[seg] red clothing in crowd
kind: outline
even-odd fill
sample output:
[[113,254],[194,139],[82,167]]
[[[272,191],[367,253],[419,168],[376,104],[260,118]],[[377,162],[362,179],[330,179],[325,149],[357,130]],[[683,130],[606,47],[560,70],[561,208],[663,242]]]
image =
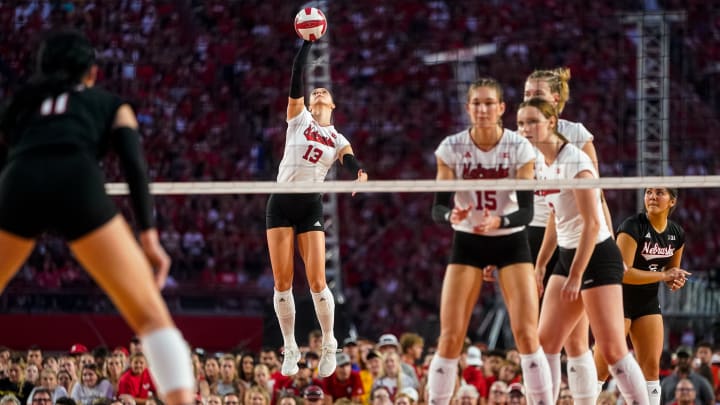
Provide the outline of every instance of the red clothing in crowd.
[[133,374],[131,370],[128,370],[124,373],[121,376],[118,383],[118,394],[127,394],[131,395],[135,398],[139,398],[144,399],[148,398],[151,392],[153,396],[157,396],[157,393],[148,369],[146,368],[141,374]]
[[323,380],[323,389],[327,394],[331,396],[333,401],[334,401],[340,398],[349,398],[347,399],[360,398],[364,394],[364,390],[361,378],[359,372],[355,371],[351,371],[349,378],[346,380],[342,381],[337,378],[337,374],[335,373]]
[[467,366],[463,371],[463,378],[467,384],[475,386],[479,393],[480,397],[484,398],[488,398],[489,392],[489,384],[487,384],[481,367],[473,366]]

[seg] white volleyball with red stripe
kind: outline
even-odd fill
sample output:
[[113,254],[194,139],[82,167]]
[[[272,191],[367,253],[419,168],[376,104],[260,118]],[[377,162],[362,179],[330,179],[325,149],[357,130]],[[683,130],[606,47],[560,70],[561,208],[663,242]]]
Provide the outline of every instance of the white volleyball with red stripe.
[[307,7],[300,10],[296,15],[294,24],[297,34],[303,39],[309,41],[316,41],[326,33],[327,29],[327,21],[322,11],[313,7]]

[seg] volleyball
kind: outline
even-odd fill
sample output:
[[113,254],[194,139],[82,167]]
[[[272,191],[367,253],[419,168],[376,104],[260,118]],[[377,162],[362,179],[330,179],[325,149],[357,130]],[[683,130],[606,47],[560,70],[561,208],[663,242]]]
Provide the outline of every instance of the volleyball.
[[322,11],[313,7],[307,7],[300,10],[295,17],[294,25],[296,33],[303,39],[309,41],[315,41],[322,37],[327,32],[327,21]]

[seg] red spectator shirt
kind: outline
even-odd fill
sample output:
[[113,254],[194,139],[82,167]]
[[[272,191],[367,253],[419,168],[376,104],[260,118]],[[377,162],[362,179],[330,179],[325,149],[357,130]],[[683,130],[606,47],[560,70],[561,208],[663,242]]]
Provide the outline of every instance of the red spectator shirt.
[[467,366],[463,371],[462,375],[464,380],[467,384],[475,386],[481,398],[488,398],[489,392],[489,384],[487,384],[486,379],[483,374],[482,368],[475,366]]
[[118,383],[118,394],[127,394],[131,395],[135,398],[140,398],[145,399],[149,397],[149,393],[152,393],[155,397],[157,393],[148,369],[146,368],[141,374],[137,375],[133,374],[131,370],[129,370],[122,374]]
[[323,384],[323,390],[332,397],[333,402],[334,401],[340,398],[346,398],[351,399],[360,397],[365,394],[361,378],[359,372],[355,371],[351,371],[349,378],[344,381],[338,380],[336,373],[334,373],[330,376],[322,380]]

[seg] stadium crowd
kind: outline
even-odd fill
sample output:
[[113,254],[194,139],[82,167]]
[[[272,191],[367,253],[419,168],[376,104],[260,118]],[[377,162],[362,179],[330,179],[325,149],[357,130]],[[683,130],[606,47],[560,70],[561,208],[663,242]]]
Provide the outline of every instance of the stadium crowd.
[[[478,73],[496,78],[505,85],[507,108],[505,127],[514,128],[514,107],[522,97],[522,81],[533,68],[563,66],[571,67],[573,96],[564,115],[584,123],[594,133],[603,176],[635,176],[635,50],[632,27],[620,23],[617,13],[641,11],[649,2],[615,0],[602,2],[506,1],[369,1],[328,3],[333,91],[338,102],[334,122],[352,142],[359,158],[366,157],[372,179],[433,179],[433,151],[441,139],[464,125],[453,64],[423,66],[422,55],[489,42],[499,45],[497,53],[476,59]],[[10,94],[16,84],[27,79],[39,33],[52,26],[69,25],[85,31],[96,45],[102,85],[127,97],[137,112],[153,181],[273,180],[284,141],[289,66],[298,43],[290,23],[301,2],[254,0],[74,0],[0,0],[0,99]],[[422,329],[422,322],[437,315],[439,288],[452,233],[430,221],[430,193],[339,195],[340,232],[345,292],[359,330],[368,336]],[[264,230],[265,195],[246,194],[227,196],[158,196],[157,215],[163,243],[173,259],[173,284],[213,292],[217,286],[237,286],[269,293],[272,287]],[[673,175],[719,174],[719,139],[711,134],[719,130],[717,86],[708,86],[717,75],[720,58],[720,12],[710,1],[658,1],[659,8],[687,10],[687,20],[673,29],[670,164]],[[684,267],[699,277],[709,277],[718,266],[720,235],[707,225],[718,221],[720,190],[682,189],[679,208],[674,215],[688,233]],[[53,289],[63,286],[89,288],[93,285],[61,242],[45,237],[13,284]],[[605,190],[615,222],[635,211],[635,192],[627,190]],[[478,312],[491,306],[496,298],[493,285],[488,285]],[[120,178],[117,166],[111,158],[106,164],[109,182]],[[25,300],[8,304],[25,310],[39,302]]]
[[[312,331],[302,348],[303,356],[300,362],[300,371],[292,377],[283,377],[280,372],[281,357],[276,349],[267,347],[256,352],[235,348],[224,353],[209,353],[201,348],[194,348],[192,354],[197,380],[196,405],[344,404],[413,405],[426,403],[426,377],[429,360],[435,349],[415,333],[404,333],[399,338],[393,334],[382,334],[377,341],[361,338],[347,338],[337,356],[337,369],[330,377],[320,378],[317,374],[321,336],[320,331]],[[73,344],[68,352],[49,353],[36,346],[17,352],[0,346],[0,405],[126,405],[143,404],[162,405],[162,400],[157,397],[152,377],[147,368],[140,341],[134,338],[127,345],[114,348],[100,347],[90,350],[81,343]],[[525,405],[527,401],[517,350],[490,350],[482,343],[472,344],[468,339],[458,369],[459,385],[452,403],[459,405]],[[714,349],[708,342],[700,342],[693,348],[681,346],[672,353],[664,351],[661,362],[662,404],[711,405],[720,401],[720,349]],[[615,384],[610,380],[604,384],[597,403],[604,405],[622,404]],[[567,371],[563,360],[563,380],[557,405],[573,405],[573,399],[567,387]]]

